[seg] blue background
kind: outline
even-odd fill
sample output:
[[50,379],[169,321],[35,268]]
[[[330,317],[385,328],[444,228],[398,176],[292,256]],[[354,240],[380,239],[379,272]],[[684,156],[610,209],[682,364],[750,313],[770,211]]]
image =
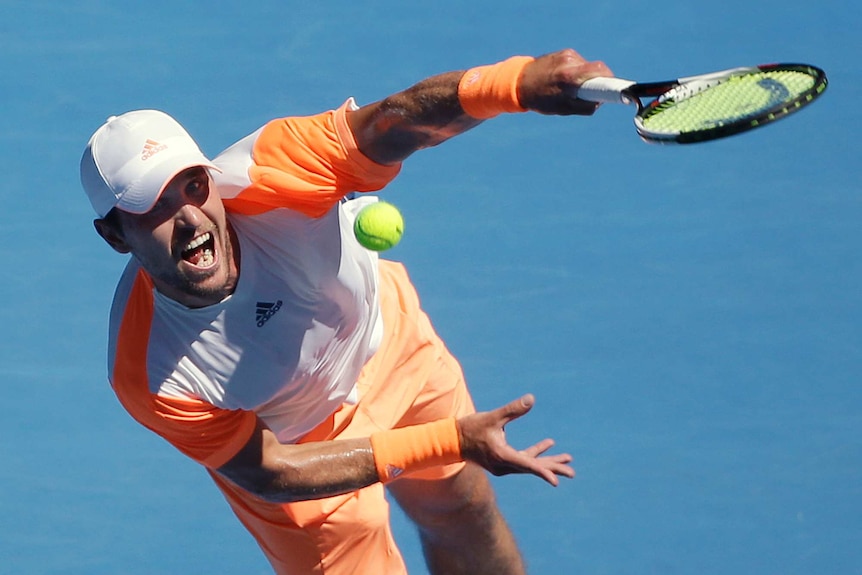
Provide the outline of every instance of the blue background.
[[[831,84],[821,101],[787,120],[750,134],[699,146],[667,147],[644,145],[633,133],[630,108],[606,105],[592,118],[550,118],[532,114],[504,116],[438,148],[416,154],[381,197],[400,205],[408,224],[405,239],[389,256],[407,263],[436,326],[463,364],[479,408],[491,408],[531,390],[539,400],[533,413],[509,428],[510,441],[522,446],[549,434],[576,457],[577,478],[553,489],[528,476],[494,479],[500,499],[533,573],[648,574],[862,574],[862,270],[860,262],[859,106],[862,8],[841,1],[613,2],[307,2],[277,1],[200,3],[160,0],[141,2],[0,0],[0,60],[3,112],[0,116],[0,262],[2,414],[0,421],[0,573],[86,574],[269,573],[268,565],[201,469],[129,419],[107,387],[105,369],[106,320],[113,288],[124,263],[92,231],[92,214],[78,182],[78,160],[88,137],[109,115],[140,107],[164,108],[180,120],[211,156],[274,116],[321,112],[354,95],[361,104],[374,101],[435,73],[570,47],[632,79],[655,80],[771,61],[806,61],[827,69]],[[393,521],[412,573],[426,572],[411,527],[396,510]]]

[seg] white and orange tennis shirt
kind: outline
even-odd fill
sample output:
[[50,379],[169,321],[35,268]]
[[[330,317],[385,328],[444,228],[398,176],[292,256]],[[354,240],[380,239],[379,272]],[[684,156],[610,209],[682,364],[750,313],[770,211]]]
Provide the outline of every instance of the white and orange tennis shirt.
[[359,152],[344,116],[352,98],[339,108],[319,115],[277,119],[227,149],[213,161],[223,172],[212,175],[237,235],[242,259],[240,276],[234,293],[219,304],[192,310],[160,294],[134,258],[130,261],[118,285],[111,314],[109,341],[109,371],[111,383],[122,404],[139,422],[165,438],[185,454],[214,470],[224,464],[248,441],[258,415],[284,444],[296,442],[342,405],[356,400],[355,385],[361,370],[379,346],[382,335],[377,254],[360,247],[351,230],[356,210],[374,197],[342,201],[349,192],[379,190],[397,175],[400,166],[377,165]]
[[[240,245],[241,269],[235,292],[218,304],[192,310],[160,294],[134,258],[126,267],[115,294],[109,329],[109,378],[122,405],[136,420],[206,467],[241,522],[251,532],[279,575],[300,573],[404,575],[406,569],[391,532],[382,484],[377,483],[352,493],[322,499],[279,504],[267,502],[247,493],[213,471],[228,462],[248,442],[260,417],[283,444],[367,436],[375,431],[475,412],[460,366],[434,330],[402,264],[383,260],[359,245],[351,229],[357,210],[376,199],[368,195],[346,200],[349,193],[380,190],[396,176],[401,166],[376,165],[359,151],[346,121],[347,110],[356,105],[350,99],[338,109],[313,116],[276,119],[229,148],[213,160],[222,172],[212,175]],[[459,471],[463,462],[416,472],[420,479],[441,479]]]

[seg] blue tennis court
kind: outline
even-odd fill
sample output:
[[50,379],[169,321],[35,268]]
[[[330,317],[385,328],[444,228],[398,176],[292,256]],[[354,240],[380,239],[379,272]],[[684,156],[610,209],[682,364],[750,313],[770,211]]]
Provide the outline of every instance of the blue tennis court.
[[[772,61],[809,62],[827,70],[831,84],[820,102],[776,125],[718,142],[689,147],[647,146],[634,135],[631,108],[605,105],[593,118],[550,118],[532,114],[502,116],[449,143],[414,155],[382,197],[398,205],[407,219],[404,240],[387,256],[406,262],[435,325],[461,360],[479,408],[492,408],[530,390],[538,397],[535,412],[507,429],[517,446],[549,435],[574,455],[578,476],[554,489],[529,476],[494,479],[500,501],[534,574],[861,574],[862,568],[862,183],[858,137],[862,119],[854,94],[862,89],[862,7],[834,0],[701,3],[452,1],[417,4],[401,2],[122,2],[0,1],[0,68],[4,73],[4,111],[0,120],[3,267],[0,362],[5,400],[0,439],[0,574],[269,574],[266,561],[204,472],[123,412],[106,382],[105,352],[108,306],[125,259],[111,251],[92,229],[93,215],[78,182],[78,160],[89,135],[110,115],[137,108],[163,108],[182,122],[210,156],[275,116],[317,113],[354,96],[361,104],[377,100],[435,73],[571,47],[634,80],[656,80]],[[426,573],[411,525],[395,511],[396,534],[413,574]]]

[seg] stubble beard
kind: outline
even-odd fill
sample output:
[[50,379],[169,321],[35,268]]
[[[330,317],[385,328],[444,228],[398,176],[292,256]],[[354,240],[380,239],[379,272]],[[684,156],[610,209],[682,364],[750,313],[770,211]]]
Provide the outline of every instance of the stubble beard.
[[[156,270],[148,271],[153,278],[157,288],[167,296],[189,307],[203,307],[218,303],[233,293],[238,280],[238,260],[235,268],[233,263],[234,259],[233,243],[236,239],[231,230],[222,234],[218,227],[213,233],[219,232],[219,242],[222,247],[218,265],[204,275],[193,278],[183,272],[175,263],[172,268],[161,273]],[[214,283],[208,280],[223,273],[224,281]]]

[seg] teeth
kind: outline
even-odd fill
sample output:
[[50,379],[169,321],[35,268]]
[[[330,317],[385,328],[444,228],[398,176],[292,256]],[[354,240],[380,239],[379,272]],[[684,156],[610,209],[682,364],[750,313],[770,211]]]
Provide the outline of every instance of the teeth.
[[208,232],[196,238],[191,242],[187,245],[184,251],[189,251],[194,249],[205,243],[211,239],[211,232]]
[[212,251],[207,249],[202,254],[198,263],[199,267],[210,267],[214,262],[214,257]]

